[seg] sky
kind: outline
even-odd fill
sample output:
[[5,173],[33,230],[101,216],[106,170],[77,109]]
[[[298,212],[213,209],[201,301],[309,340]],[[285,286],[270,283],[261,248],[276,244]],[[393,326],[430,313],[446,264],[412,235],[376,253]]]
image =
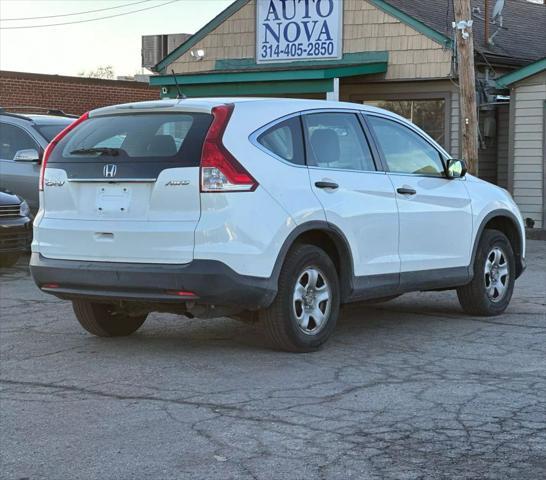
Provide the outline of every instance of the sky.
[[[113,65],[115,76],[141,74],[141,36],[151,34],[182,33],[194,33],[230,4],[232,0],[176,0],[169,4],[130,15],[78,24],[37,28],[37,25],[78,21],[123,13],[164,4],[170,0],[0,0],[0,70],[6,70],[65,75],[77,75],[83,71],[87,72],[100,66]],[[7,19],[59,15],[106,8],[111,10],[80,15],[13,21]],[[7,29],[5,27],[29,26],[33,28]],[[121,8],[111,8],[125,5]]]
[[[0,69],[18,71],[67,75],[78,75],[81,71],[88,72],[100,66],[112,65],[116,76],[144,73],[141,68],[141,36],[149,34],[182,33],[194,33],[230,4],[233,0],[0,0]],[[149,9],[128,15],[84,23],[37,28],[36,25],[79,21],[145,9]],[[79,12],[100,9],[109,10],[79,15],[59,16]],[[8,19],[51,16],[58,17],[14,21]],[[14,29],[5,27],[33,26],[32,28]]]

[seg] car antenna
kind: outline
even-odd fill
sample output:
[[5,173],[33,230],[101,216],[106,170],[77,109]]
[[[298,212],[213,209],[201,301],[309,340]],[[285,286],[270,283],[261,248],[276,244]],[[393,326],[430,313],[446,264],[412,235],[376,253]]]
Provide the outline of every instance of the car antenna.
[[174,69],[172,69],[172,74],[177,90],[177,99],[186,99],[187,97],[181,90],[179,85],[177,81],[176,75],[174,71]]

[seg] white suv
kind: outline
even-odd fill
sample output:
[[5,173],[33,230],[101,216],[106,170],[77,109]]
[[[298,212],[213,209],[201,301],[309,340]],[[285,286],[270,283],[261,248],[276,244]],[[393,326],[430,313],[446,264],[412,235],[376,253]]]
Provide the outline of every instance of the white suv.
[[40,208],[35,224],[31,270],[37,285],[45,292],[72,301],[77,318],[85,329],[98,336],[128,335],[140,328],[150,311],[167,311],[200,318],[226,316],[261,322],[274,346],[291,351],[312,351],[324,343],[334,330],[341,303],[392,298],[408,291],[456,289],[464,311],[478,315],[498,315],[508,307],[515,281],[525,268],[525,241],[523,221],[517,207],[507,191],[465,174],[464,162],[454,159],[432,139],[405,119],[383,110],[356,104],[302,100],[218,99],[169,100],[121,105],[95,110],[83,116],[54,139],[45,152],[40,183]]

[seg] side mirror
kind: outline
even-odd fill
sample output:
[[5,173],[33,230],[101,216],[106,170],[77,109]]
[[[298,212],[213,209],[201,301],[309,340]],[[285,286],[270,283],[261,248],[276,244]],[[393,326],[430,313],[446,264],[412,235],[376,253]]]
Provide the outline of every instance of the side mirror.
[[459,159],[448,159],[446,166],[446,176],[451,179],[459,178],[463,178],[467,173],[467,169],[466,165],[464,161]]
[[33,149],[25,149],[17,151],[14,157],[14,161],[29,162],[39,162],[40,160],[40,155],[37,150]]

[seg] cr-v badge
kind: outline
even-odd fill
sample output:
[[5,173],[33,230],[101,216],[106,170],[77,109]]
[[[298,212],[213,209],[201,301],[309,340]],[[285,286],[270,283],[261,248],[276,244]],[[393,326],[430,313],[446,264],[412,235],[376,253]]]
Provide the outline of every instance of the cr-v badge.
[[117,172],[117,166],[114,164],[105,164],[103,168],[103,176],[107,178],[111,178],[116,176]]
[[188,180],[170,180],[164,185],[167,186],[185,186],[190,184],[190,181]]
[[62,187],[65,183],[65,181],[61,180],[53,180],[45,179],[44,184],[48,187]]

